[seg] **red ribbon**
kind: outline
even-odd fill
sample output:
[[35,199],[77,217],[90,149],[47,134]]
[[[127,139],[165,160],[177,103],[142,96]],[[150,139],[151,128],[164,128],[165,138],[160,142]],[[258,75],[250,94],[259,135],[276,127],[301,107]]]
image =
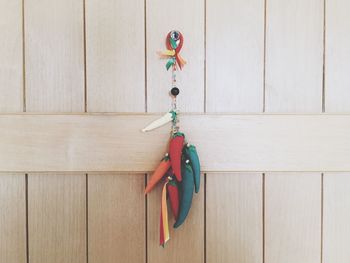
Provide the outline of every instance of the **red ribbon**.
[[[178,31],[179,35],[179,43],[175,50],[175,58],[177,62],[181,70],[182,68],[186,62],[184,62],[184,61],[179,54],[180,50],[182,49],[183,43],[183,35],[179,32]],[[169,32],[167,36],[166,45],[166,46],[168,50],[173,50],[173,48],[170,41],[171,35],[172,32]]]
[[[186,62],[181,56],[179,53],[182,48],[184,39],[182,34],[180,32],[176,31],[178,35],[178,39],[177,40],[171,39],[171,34],[175,31],[170,31],[172,32],[169,32],[166,38],[166,44],[167,50],[163,52],[158,52],[159,55],[163,58],[167,58],[169,59],[167,64],[166,66],[168,70],[171,66],[176,66],[176,64],[178,65],[181,70],[186,63]],[[173,40],[177,46],[174,48],[175,44],[174,46],[170,45]]]

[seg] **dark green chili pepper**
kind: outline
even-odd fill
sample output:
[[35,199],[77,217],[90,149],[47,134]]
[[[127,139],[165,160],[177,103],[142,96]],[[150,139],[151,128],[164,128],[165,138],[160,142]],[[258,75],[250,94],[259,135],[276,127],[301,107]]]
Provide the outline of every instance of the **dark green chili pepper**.
[[198,193],[200,188],[200,163],[199,158],[197,153],[196,148],[194,145],[187,144],[184,148],[186,156],[190,160],[190,164],[192,168],[194,176],[195,192]]
[[182,169],[182,179],[180,193],[181,193],[180,200],[180,208],[178,217],[176,223],[174,224],[174,228],[176,228],[180,226],[185,220],[188,214],[191,207],[193,195],[194,187],[194,178],[192,169],[190,163],[189,165],[189,160],[187,160],[182,162],[181,171]]

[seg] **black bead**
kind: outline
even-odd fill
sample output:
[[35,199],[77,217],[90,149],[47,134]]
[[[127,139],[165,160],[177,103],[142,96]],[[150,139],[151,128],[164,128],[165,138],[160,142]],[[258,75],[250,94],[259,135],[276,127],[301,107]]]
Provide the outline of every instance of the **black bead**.
[[180,92],[178,88],[177,87],[173,87],[171,90],[171,94],[174,96],[177,96]]

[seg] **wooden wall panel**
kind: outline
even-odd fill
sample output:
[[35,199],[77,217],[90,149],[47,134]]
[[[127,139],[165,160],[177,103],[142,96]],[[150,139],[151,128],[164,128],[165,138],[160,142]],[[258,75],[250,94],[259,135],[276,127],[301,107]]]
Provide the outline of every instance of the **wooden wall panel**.
[[270,263],[284,262],[289,263],[300,262],[319,263],[321,259],[321,175],[317,173],[310,174],[306,173],[267,173],[265,179],[265,262]]
[[88,220],[89,238],[88,242],[89,246],[89,262],[94,263],[103,263],[116,262],[116,259],[121,259],[126,262],[134,263],[140,263],[145,262],[146,248],[145,241],[146,237],[145,208],[145,198],[144,193],[145,177],[140,174],[116,174],[89,174],[88,181]]
[[[267,0],[177,1],[175,5],[171,0],[130,1],[6,0],[0,1],[0,112],[21,112],[25,107],[28,112],[163,112],[170,107],[169,89],[171,73],[165,70],[165,61],[159,60],[156,51],[165,49],[165,36],[170,29],[178,29],[186,36],[182,54],[188,62],[183,72],[178,72],[178,81],[181,92],[177,103],[182,112],[270,112],[321,112],[324,99],[326,112],[349,113],[348,35],[349,19],[347,15],[349,4],[346,0]],[[214,262],[219,261],[260,262],[320,262],[323,241],[323,261],[348,262],[350,258],[346,245],[349,241],[348,188],[349,181],[347,173],[326,173],[324,177],[324,204],[322,200],[321,174],[317,173],[282,173],[258,174],[208,174],[207,197],[203,191],[196,196],[190,217],[184,226],[171,234],[172,239],[165,249],[158,247],[159,187],[149,196],[146,203],[143,195],[144,175],[126,176],[113,173],[88,175],[89,193],[85,174],[62,174],[34,173],[28,175],[29,262],[87,262],[87,247],[91,262],[114,262],[116,258],[126,258],[131,262]],[[213,115],[183,116],[181,125],[188,136],[198,146],[204,170],[213,171],[235,170],[246,171],[268,170],[272,171],[340,171],[349,169],[348,116],[305,116],[237,115],[223,116]],[[139,128],[157,116],[75,116],[35,116],[1,115],[0,120],[0,170],[62,170],[152,170],[165,149],[169,126],[148,134],[141,134]],[[0,262],[26,262],[26,194],[24,174],[8,174],[0,175],[0,218]],[[325,54],[325,97],[322,98],[323,58]],[[322,204],[323,208],[323,240],[321,240]],[[266,11],[266,34],[264,39],[264,15]],[[265,245],[263,241],[263,220],[265,224]],[[87,226],[91,232],[87,243]],[[266,187],[263,195],[263,177]]]
[[[267,2],[266,13],[266,56],[265,111],[270,112],[322,112],[323,41],[323,0],[312,0],[282,1],[272,0]],[[266,173],[265,180],[265,263],[290,262],[321,262],[321,173],[312,174],[304,173]],[[303,159],[308,160],[313,159],[308,150],[298,152],[308,154]],[[271,141],[267,149],[274,151]],[[292,147],[293,143],[289,142],[288,148]],[[311,141],[312,135],[306,140]],[[298,130],[302,127],[298,125]]]
[[[0,115],[0,171],[130,171],[136,172],[152,171],[157,165],[167,149],[170,125],[149,133],[142,133],[139,129],[159,116],[131,115],[30,115]],[[181,117],[181,124],[189,141],[197,146],[202,161],[202,170],[207,172],[226,171],[343,171],[350,170],[350,116],[344,115],[234,115],[185,115]]]
[[26,212],[25,179],[25,174],[2,174],[0,176],[0,233],[0,262],[13,263],[26,263]]
[[350,181],[349,173],[326,173],[324,176],[324,194],[323,213],[324,217],[323,222],[323,262],[331,262],[344,263],[350,261],[350,252],[348,248],[348,245],[350,241],[350,229],[349,225],[350,217],[350,201],[349,197]]
[[246,1],[236,0],[207,0],[206,41],[206,46],[207,92],[206,103],[208,112],[261,112],[263,108],[264,36],[264,1],[258,0],[250,0]]
[[1,37],[0,46],[0,112],[19,112],[23,110],[23,77],[22,36],[22,0],[13,0],[11,1],[0,1],[0,33]]
[[[210,112],[261,112],[263,108],[264,38],[264,1],[251,0],[247,1],[216,1],[208,0],[206,7],[206,94],[206,110]],[[262,174],[209,174],[207,176],[206,217],[206,262],[263,262]],[[214,152],[204,150],[201,160],[205,160],[204,153],[210,152],[211,160],[217,160],[217,156]],[[226,157],[236,155],[232,150],[236,147],[229,147],[230,153],[225,154]],[[213,144],[218,149],[227,142]],[[212,136],[209,137],[224,138],[230,138],[231,136]],[[207,121],[217,130],[221,130],[219,127]],[[236,163],[227,160],[223,163]],[[250,130],[245,128],[245,133]],[[227,124],[223,130],[227,130]],[[204,142],[197,145],[205,145]],[[223,169],[216,169],[217,172]]]
[[[1,38],[0,43],[0,112],[23,112],[23,52],[22,4],[22,0],[14,0],[12,1],[0,1],[0,34]],[[26,263],[26,215],[25,174],[0,173],[0,262],[13,263]]]
[[57,0],[29,0],[24,1],[25,19],[25,40],[26,96],[27,111],[36,112],[77,112],[84,111],[84,64],[83,17],[83,1]]
[[[81,112],[85,110],[84,91],[84,36],[83,1],[28,0],[24,2],[25,18],[26,106],[27,111],[34,112]],[[28,187],[29,255],[30,262],[86,262],[86,180],[85,175],[59,174],[43,174],[28,174]],[[41,130],[45,133],[50,128],[46,126]],[[49,157],[55,159],[55,154]]]
[[[349,46],[348,29],[350,25],[350,20],[347,11],[350,6],[348,1],[340,0],[335,0],[331,1],[326,1],[326,12],[325,67],[326,71],[325,78],[325,108],[326,112],[335,112],[340,113],[349,112],[350,108],[348,102],[350,97],[350,93],[348,88],[350,81],[349,75],[347,70],[350,58],[349,53],[350,51]],[[324,178],[323,225],[323,258],[324,262],[349,262],[350,258],[349,250],[346,246],[349,241],[350,228],[349,227],[349,215],[350,197],[349,190],[350,180],[349,173],[325,173]]]
[[350,20],[350,16],[347,14],[350,7],[350,2],[346,0],[326,0],[326,38],[325,63],[326,73],[325,78],[326,82],[325,93],[325,107],[327,112],[338,112],[342,113],[346,112],[350,112],[350,91],[349,87],[350,83],[349,65],[350,57],[350,40],[349,36]]
[[184,35],[184,44],[180,53],[188,63],[183,70],[177,72],[177,83],[181,93],[178,97],[178,108],[183,112],[202,112],[204,109],[204,0],[198,0],[189,1],[183,0],[177,0],[176,2],[169,0],[148,0],[146,4],[147,22],[146,20],[147,40],[147,110],[150,112],[164,112],[171,108],[171,100],[169,93],[171,86],[171,71],[167,72],[165,68],[166,60],[158,58],[157,51],[162,51],[166,49],[165,42],[167,33],[172,30],[178,30]]
[[148,243],[148,263],[154,263],[167,262],[172,263],[183,262],[204,263],[204,230],[205,232],[204,223],[204,175],[201,176],[202,183],[200,191],[198,194],[194,194],[191,210],[184,224],[174,231],[173,225],[175,221],[172,216],[169,205],[169,220],[170,240],[166,243],[165,248],[159,246],[159,225],[162,185],[160,184],[149,194],[147,196],[147,218],[148,226],[147,231]]
[[97,112],[143,112],[145,109],[145,52],[144,1],[134,0],[105,1],[93,0],[86,0],[86,15],[87,79],[87,91],[88,111]]
[[[145,54],[145,1],[132,0],[108,1],[86,0],[87,91],[87,110],[91,112],[145,112]],[[146,262],[146,216],[145,197],[143,193],[145,177],[141,175],[119,174],[110,173],[102,175],[92,174],[88,175],[89,262],[115,262],[118,258],[128,262]],[[116,141],[108,136],[108,145],[112,142],[123,141],[130,145],[131,138],[120,138]],[[123,154],[123,148],[118,147],[114,152],[113,163],[117,160],[116,154]],[[111,122],[105,130],[101,122],[98,126],[100,131],[111,129]],[[139,132],[142,127],[136,123],[132,130]],[[94,154],[93,159],[98,162],[104,161],[98,155]],[[86,153],[90,154],[90,150],[96,151],[95,147],[90,145]],[[118,169],[110,169],[107,171],[121,171]],[[133,164],[127,170],[132,170]]]
[[266,55],[266,111],[271,112],[321,112],[322,108],[322,85],[323,63],[323,0],[297,0],[293,1],[285,0],[267,0]]
[[85,180],[86,176],[82,174],[28,174],[28,219],[29,251],[29,262],[49,262],[56,263],[67,262],[86,263],[86,189]]
[[263,263],[263,222],[262,218],[263,212],[263,185],[262,174],[255,173],[249,174],[238,174],[224,173],[222,174],[207,174],[207,189],[206,198],[207,202],[206,209],[206,222],[207,240],[206,251],[208,263],[223,262],[238,262],[243,263],[248,262]]

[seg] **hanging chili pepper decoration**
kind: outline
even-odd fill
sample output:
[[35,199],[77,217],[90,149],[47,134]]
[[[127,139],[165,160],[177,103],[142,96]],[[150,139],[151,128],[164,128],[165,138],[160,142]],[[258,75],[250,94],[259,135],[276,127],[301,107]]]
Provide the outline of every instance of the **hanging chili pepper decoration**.
[[166,65],[166,69],[168,70],[173,66],[174,66],[178,65],[181,70],[186,63],[186,62],[181,56],[179,53],[182,48],[184,40],[182,34],[178,31],[174,30],[170,32],[169,32],[166,39],[166,44],[167,50],[162,52],[159,52],[160,57],[163,58],[167,58],[168,60]]
[[160,181],[164,182],[161,194],[160,231],[160,245],[164,247],[165,243],[170,239],[169,229],[167,199],[169,200],[171,210],[175,220],[174,228],[177,228],[184,223],[190,211],[194,191],[198,193],[200,186],[200,167],[199,158],[195,146],[188,144],[185,137],[184,133],[180,132],[178,124],[178,116],[177,103],[176,99],[180,92],[176,82],[176,73],[178,66],[181,70],[186,63],[179,53],[183,45],[183,35],[178,31],[174,30],[168,33],[166,40],[167,51],[163,52],[159,52],[160,56],[168,59],[166,66],[167,70],[172,69],[172,78],[170,94],[172,98],[171,109],[161,117],[151,123],[142,130],[144,133],[160,127],[171,122],[171,132],[168,152],[155,170],[146,187],[145,192],[147,195]]

